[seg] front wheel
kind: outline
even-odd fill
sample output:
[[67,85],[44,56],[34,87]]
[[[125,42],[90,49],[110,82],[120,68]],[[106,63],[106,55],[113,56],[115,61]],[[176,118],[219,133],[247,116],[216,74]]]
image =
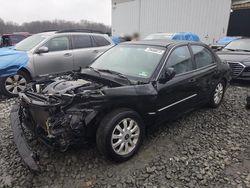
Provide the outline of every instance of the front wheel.
[[29,78],[26,73],[19,71],[17,74],[9,76],[2,78],[1,77],[0,83],[0,87],[2,94],[3,94],[8,97],[14,97],[18,96],[18,93],[22,91],[26,88],[28,81],[29,83]]
[[220,81],[216,86],[212,93],[212,95],[210,97],[209,106],[213,108],[217,108],[221,103],[223,99],[226,88],[224,87],[226,87],[224,81]]
[[140,117],[135,111],[128,109],[118,109],[106,115],[99,125],[96,136],[96,141],[99,152],[109,159],[115,161],[120,162],[125,161],[131,158],[139,149],[142,143],[144,135],[144,126]]

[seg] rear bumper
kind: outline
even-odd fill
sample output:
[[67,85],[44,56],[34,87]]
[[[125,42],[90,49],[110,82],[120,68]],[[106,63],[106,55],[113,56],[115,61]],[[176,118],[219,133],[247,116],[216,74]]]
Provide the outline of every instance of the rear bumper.
[[24,162],[29,168],[31,170],[36,172],[41,170],[40,169],[38,163],[39,162],[38,160],[37,153],[33,151],[32,150],[28,144],[27,140],[23,131],[23,129],[20,120],[19,113],[19,109],[20,109],[18,105],[14,105],[11,111],[10,121],[14,136],[14,141],[17,147],[17,149],[20,155]]

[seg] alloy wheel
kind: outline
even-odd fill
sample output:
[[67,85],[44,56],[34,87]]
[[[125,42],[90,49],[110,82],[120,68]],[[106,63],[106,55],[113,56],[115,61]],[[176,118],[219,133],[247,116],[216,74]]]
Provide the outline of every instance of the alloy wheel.
[[214,100],[215,104],[219,104],[221,101],[223,97],[224,89],[224,87],[222,83],[219,83],[216,88],[215,91],[214,96]]
[[17,74],[17,75],[10,76],[6,79],[5,84],[6,91],[10,93],[10,94],[17,95],[17,94],[25,89],[27,85],[27,80],[21,75]]
[[134,120],[130,118],[125,118],[116,125],[112,133],[111,142],[112,147],[116,154],[117,153],[119,155],[126,155],[133,151],[135,148],[138,142],[140,134],[140,129],[138,123]]

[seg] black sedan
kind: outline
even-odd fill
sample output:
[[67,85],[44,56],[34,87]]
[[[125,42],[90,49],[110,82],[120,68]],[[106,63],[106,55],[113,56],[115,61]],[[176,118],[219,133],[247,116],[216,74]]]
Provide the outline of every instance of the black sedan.
[[243,39],[238,39],[233,41],[226,46],[225,47],[222,51],[218,52],[217,53],[220,58],[224,61],[228,62],[232,70],[232,78],[235,80],[250,80],[250,39],[246,38],[241,38]]
[[165,121],[176,118],[183,114],[205,105],[212,107],[218,107],[221,103],[228,84],[230,80],[230,69],[228,64],[223,63],[209,47],[201,43],[182,41],[151,40],[153,41],[143,41],[123,43],[114,47],[95,60],[90,67],[70,75],[37,82],[30,85],[20,96],[20,103],[12,108],[11,123],[14,134],[14,139],[20,154],[31,169],[38,170],[35,154],[28,146],[23,131],[28,130],[32,132],[34,136],[51,147],[64,151],[71,145],[87,141],[91,138],[95,138],[98,150],[110,160],[119,161],[129,160],[138,150],[142,143],[145,131],[148,126],[157,125]]

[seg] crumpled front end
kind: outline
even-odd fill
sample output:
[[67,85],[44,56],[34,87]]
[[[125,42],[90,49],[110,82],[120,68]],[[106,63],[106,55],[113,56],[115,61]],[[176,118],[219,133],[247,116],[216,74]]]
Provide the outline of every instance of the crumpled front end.
[[17,147],[19,153],[21,157],[27,166],[33,171],[39,171],[40,169],[38,165],[39,161],[38,160],[37,153],[33,151],[32,150],[29,145],[25,136],[24,137],[23,125],[20,120],[19,112],[19,107],[18,105],[14,105],[11,112],[11,125],[13,132],[14,137],[14,141]]
[[12,111],[11,122],[16,144],[19,152],[24,161],[32,170],[36,171],[40,168],[37,166],[38,158],[36,152],[33,152],[25,136],[25,129],[31,131],[34,137],[52,149],[57,149],[61,151],[66,151],[69,146],[72,145],[86,142],[88,137],[87,130],[94,124],[94,120],[98,112],[101,105],[105,100],[101,93],[95,91],[79,93],[80,94],[46,94],[29,91],[19,94],[20,98],[19,106],[15,106]]
[[[70,145],[86,143],[95,136],[97,126],[105,114],[112,108],[125,107],[131,106],[133,108],[140,99],[142,101],[138,104],[146,103],[149,107],[154,103],[156,95],[156,90],[152,84],[130,85],[123,85],[120,83],[100,77],[95,78],[89,77],[84,74],[68,76],[67,77],[43,80],[30,84],[24,92],[19,94],[19,107],[14,107],[11,119],[12,126],[14,133],[15,141],[20,154],[31,170],[38,170],[37,161],[37,154],[30,149],[29,144],[26,138],[26,130],[32,133],[35,139],[40,141],[52,149],[57,149],[65,152]],[[145,109],[143,105],[137,105],[139,111],[146,113],[154,109]]]

